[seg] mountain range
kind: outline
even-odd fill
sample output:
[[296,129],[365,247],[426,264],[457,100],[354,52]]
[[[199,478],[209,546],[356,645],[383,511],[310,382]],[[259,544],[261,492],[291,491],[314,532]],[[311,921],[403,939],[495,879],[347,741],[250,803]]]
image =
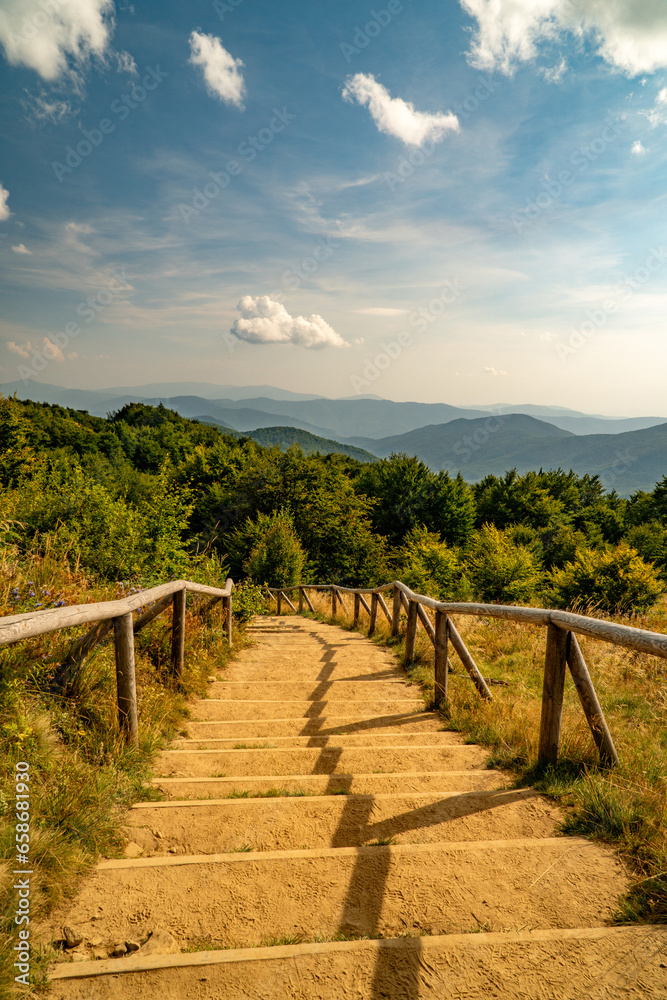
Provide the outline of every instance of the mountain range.
[[520,473],[534,469],[558,468],[599,475],[606,488],[625,496],[639,489],[650,491],[667,471],[667,419],[659,417],[612,417],[539,404],[457,407],[443,403],[397,402],[370,395],[339,399],[296,393],[270,386],[219,386],[208,383],[161,383],[96,390],[71,389],[30,381],[0,385],[0,393],[47,402],[106,416],[130,402],[167,406],[185,416],[237,433],[247,434],[262,444],[299,445],[306,451],[338,451],[366,461],[400,451],[416,455],[435,470],[445,469],[474,483],[488,473],[501,474],[515,466]]

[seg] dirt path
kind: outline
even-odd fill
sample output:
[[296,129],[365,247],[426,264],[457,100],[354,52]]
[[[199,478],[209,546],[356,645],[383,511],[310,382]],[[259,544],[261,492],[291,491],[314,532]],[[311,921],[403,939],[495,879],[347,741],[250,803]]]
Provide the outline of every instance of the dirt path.
[[101,862],[69,910],[55,915],[48,930],[58,939],[67,924],[84,937],[52,971],[52,1000],[111,998],[153,1000],[289,1000],[417,1000],[422,997],[515,1000],[662,998],[667,997],[667,929],[654,927],[607,927],[628,879],[612,853],[584,839],[557,837],[558,810],[531,789],[512,790],[501,773],[486,769],[487,752],[442,729],[441,717],[425,711],[418,689],[408,685],[392,654],[357,634],[303,618],[258,618],[251,632],[255,641],[210,688],[210,699],[196,701],[186,735],[161,755],[156,782],[169,800],[135,806],[129,814],[127,859]]

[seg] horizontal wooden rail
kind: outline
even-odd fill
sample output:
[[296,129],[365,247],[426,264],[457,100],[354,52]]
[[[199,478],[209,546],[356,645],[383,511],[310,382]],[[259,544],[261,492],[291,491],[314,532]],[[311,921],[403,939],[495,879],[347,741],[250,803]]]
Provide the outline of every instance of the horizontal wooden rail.
[[[208,596],[212,599],[205,605],[206,611],[222,599],[225,612],[225,628],[230,646],[232,641],[232,601],[233,581],[228,578],[223,589],[183,580],[173,581],[117,600],[49,609],[0,618],[0,647],[80,625],[94,623],[94,627],[75,643],[59,666],[63,670],[84,657],[113,630],[115,647],[118,715],[121,730],[128,742],[136,743],[138,739],[137,702],[135,672],[134,635],[167,608],[173,605],[171,656],[172,676],[181,678],[184,664],[185,620],[187,592]],[[133,621],[132,613],[151,605]]]
[[[312,612],[314,608],[305,591],[330,592],[334,617],[337,603],[347,611],[342,598],[343,592],[354,595],[354,624],[358,624],[360,607],[364,607],[370,616],[369,635],[374,633],[377,623],[377,608],[381,608],[388,619],[393,637],[399,636],[402,611],[407,615],[404,663],[413,659],[417,628],[421,625],[435,648],[435,704],[445,704],[447,699],[448,639],[483,698],[492,700],[491,692],[464,643],[450,616],[456,614],[491,618],[547,628],[547,636],[538,760],[541,765],[557,764],[561,728],[565,671],[569,669],[602,761],[607,764],[618,764],[618,756],[582,653],[576,638],[576,634],[667,659],[667,635],[559,610],[467,602],[443,602],[415,592],[398,580],[373,588],[355,588],[329,584],[303,584],[290,588],[268,588],[270,595],[277,595],[279,614],[281,597],[291,590],[298,590],[305,598]],[[382,594],[393,590],[393,606],[391,612]],[[435,626],[427,614],[426,609],[435,613]],[[368,594],[371,598],[370,606],[365,598]]]

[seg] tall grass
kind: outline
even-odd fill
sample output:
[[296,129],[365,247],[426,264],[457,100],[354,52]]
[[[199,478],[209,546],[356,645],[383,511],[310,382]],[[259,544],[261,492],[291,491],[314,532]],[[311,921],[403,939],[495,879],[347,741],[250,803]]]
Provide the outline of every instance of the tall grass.
[[[563,830],[601,840],[616,847],[632,872],[632,886],[617,913],[618,922],[667,922],[667,660],[595,640],[578,638],[621,761],[617,768],[603,769],[573,684],[568,676],[565,689],[560,758],[556,768],[538,769],[537,758],[546,631],[542,627],[459,615],[455,623],[483,675],[492,681],[493,702],[483,701],[450,646],[454,673],[449,675],[449,705],[441,710],[445,726],[491,749],[490,766],[503,767],[515,773],[517,785],[531,784],[567,807]],[[429,639],[419,630],[414,661],[406,666],[409,679],[421,685],[427,706],[434,706],[433,650]],[[667,632],[667,604],[664,599],[653,609],[638,616],[606,616],[607,620],[663,633]],[[390,646],[403,658],[403,638],[392,639],[390,627],[380,609],[374,641]],[[311,595],[318,619],[331,621],[331,595]],[[336,623],[351,629],[351,615],[337,612]],[[367,631],[368,619],[363,610],[359,630]],[[579,611],[603,617],[590,609]]]

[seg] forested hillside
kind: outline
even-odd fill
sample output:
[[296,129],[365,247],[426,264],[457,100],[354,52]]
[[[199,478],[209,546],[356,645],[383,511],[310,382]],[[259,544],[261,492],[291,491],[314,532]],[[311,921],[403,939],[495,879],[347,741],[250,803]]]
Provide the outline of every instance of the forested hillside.
[[655,601],[667,576],[667,476],[649,493],[638,493],[626,500],[604,491],[597,477],[557,471],[489,476],[473,486],[444,472],[434,473],[420,460],[400,453],[369,465],[342,454],[305,454],[296,446],[284,452],[183,417],[165,408],[130,403],[106,419],[52,405],[0,397],[0,463],[2,539],[18,553],[49,551],[64,556],[105,580],[149,581],[204,572],[210,578],[212,564],[237,579],[252,577],[256,583],[287,584],[301,580],[370,586],[398,576],[416,589],[444,598],[573,605],[589,602],[605,610],[639,610]]

